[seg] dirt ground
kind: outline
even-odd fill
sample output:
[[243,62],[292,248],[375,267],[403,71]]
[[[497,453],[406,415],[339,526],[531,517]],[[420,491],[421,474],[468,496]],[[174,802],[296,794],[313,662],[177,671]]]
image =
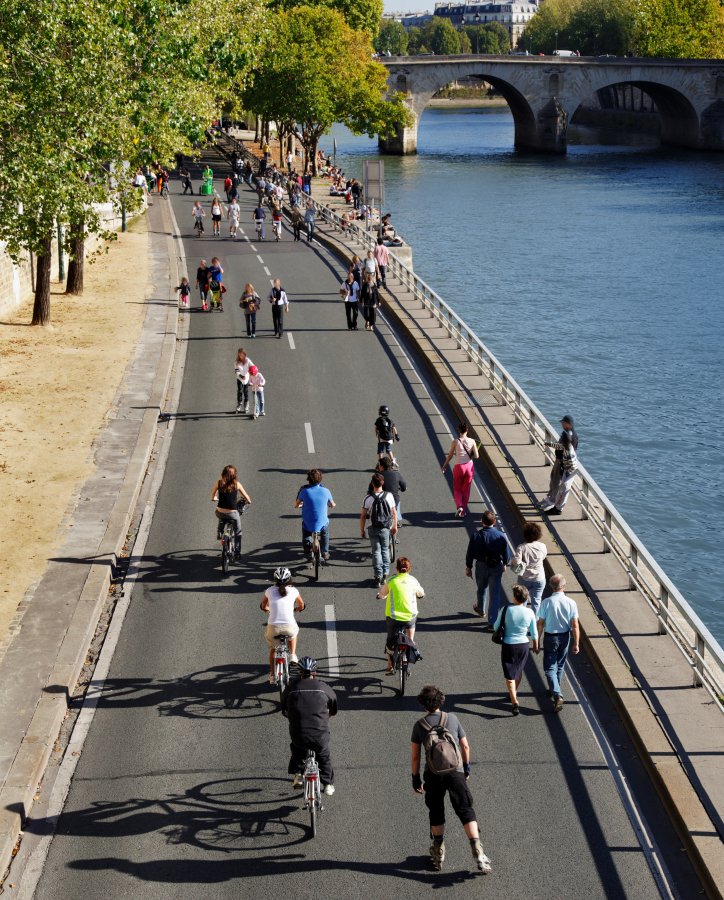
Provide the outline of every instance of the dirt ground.
[[127,365],[134,352],[146,311],[144,299],[135,286],[146,284],[148,271],[148,238],[145,214],[130,221],[127,232],[109,245],[109,252],[86,263],[84,295],[67,298],[55,284],[51,301],[52,328],[30,327],[32,300],[20,306],[0,324],[0,588],[0,648],[7,637],[17,610],[29,586],[38,581],[63,539],[61,525],[73,497],[92,470],[92,446],[103,425]]

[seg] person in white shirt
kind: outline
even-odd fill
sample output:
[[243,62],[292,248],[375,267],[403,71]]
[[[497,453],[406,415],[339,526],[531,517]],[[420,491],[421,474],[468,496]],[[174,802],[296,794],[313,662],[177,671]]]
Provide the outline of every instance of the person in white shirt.
[[391,537],[397,533],[398,528],[396,504],[393,495],[389,492],[384,491],[384,477],[377,471],[371,478],[372,493],[365,497],[360,514],[360,532],[363,540],[365,536],[365,527],[369,520],[368,533],[372,555],[374,581],[376,588],[383,584],[389,573],[389,546]]
[[549,684],[549,695],[553,702],[555,712],[560,712],[564,704],[561,689],[561,685],[568,653],[578,654],[580,634],[577,603],[563,593],[567,582],[562,575],[555,574],[551,577],[549,584],[553,593],[542,601],[538,614],[537,629],[539,638],[543,635],[543,668]]
[[236,239],[240,218],[241,209],[237,200],[233,199],[229,205],[227,211],[227,215],[229,223],[229,229],[230,237]]
[[451,460],[455,456],[455,464],[453,470],[453,495],[457,510],[456,515],[462,518],[466,514],[472,484],[474,476],[474,460],[479,458],[478,448],[474,440],[468,436],[468,426],[465,422],[458,424],[458,437],[452,442],[450,450],[442,465],[443,474]]
[[254,419],[260,416],[265,416],[264,393],[264,389],[266,382],[265,378],[256,365],[252,365],[249,369],[250,383],[254,397]]
[[380,236],[374,249],[374,257],[377,263],[379,272],[379,279],[377,283],[379,288],[380,284],[385,288],[387,288],[386,281],[386,271],[389,261],[389,252],[383,240]]
[[298,662],[296,650],[299,627],[295,618],[295,613],[305,610],[305,604],[299,592],[291,583],[291,573],[287,567],[278,567],[274,573],[274,585],[265,591],[259,608],[270,615],[265,630],[265,638],[269,646],[269,664],[270,668],[269,683],[274,685],[274,652],[276,637],[285,636],[289,638],[290,662]]
[[375,278],[375,282],[379,284],[380,272],[373,251],[369,250],[367,253],[362,265],[362,278],[366,277],[367,275],[371,275]]
[[249,391],[250,369],[253,364],[252,360],[248,357],[244,348],[239,348],[237,352],[235,364],[235,371],[237,383],[237,404],[236,413],[248,413],[249,409]]
[[355,279],[353,271],[350,270],[346,278],[340,285],[340,295],[344,301],[347,324],[348,330],[357,330],[359,285]]
[[275,337],[281,339],[283,332],[283,313],[289,309],[289,301],[285,291],[282,289],[280,278],[274,279],[272,288],[269,295],[269,300],[272,305],[272,313]]
[[511,570],[518,575],[518,584],[527,588],[529,595],[529,604],[534,614],[537,614],[545,584],[544,561],[547,556],[547,547],[540,539],[542,535],[541,527],[536,522],[526,522],[523,529],[524,541],[516,547],[510,563]]

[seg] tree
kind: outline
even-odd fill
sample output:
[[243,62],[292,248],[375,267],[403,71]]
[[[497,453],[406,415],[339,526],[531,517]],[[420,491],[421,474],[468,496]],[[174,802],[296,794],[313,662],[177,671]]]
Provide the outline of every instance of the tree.
[[718,0],[639,0],[636,4],[636,40],[637,50],[641,55],[680,58],[705,58],[720,59],[724,57],[724,8]]
[[455,55],[461,52],[460,34],[448,19],[433,15],[433,18],[422,27],[421,34],[424,43],[435,55]]
[[[355,133],[390,135],[398,125],[406,124],[410,117],[399,96],[387,96],[387,70],[372,58],[372,46],[366,32],[352,30],[338,11],[321,7],[300,6],[274,15],[271,24],[273,46],[263,56],[254,78],[244,94],[244,105],[264,118],[275,121],[284,129],[296,128],[306,152],[307,164],[316,174],[316,152],[319,139],[336,121],[346,125]],[[278,45],[285,47],[285,53],[275,52]]]
[[381,25],[379,33],[372,43],[378,53],[389,53],[394,56],[406,55],[408,48],[408,35],[405,29],[401,23],[393,20],[384,20]]
[[426,46],[421,28],[414,26],[408,30],[408,55],[419,55],[429,53],[429,48]]
[[[353,30],[364,31],[371,37],[377,35],[383,10],[383,0],[314,0],[305,4],[311,8],[317,7],[335,10],[341,13],[345,21]],[[290,10],[301,4],[296,0],[271,0],[270,5],[274,10]]]

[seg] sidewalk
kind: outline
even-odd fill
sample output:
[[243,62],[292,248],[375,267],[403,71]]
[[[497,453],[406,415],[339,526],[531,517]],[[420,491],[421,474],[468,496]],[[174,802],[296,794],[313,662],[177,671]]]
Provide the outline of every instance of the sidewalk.
[[[707,690],[693,687],[691,668],[668,636],[659,634],[657,621],[645,602],[629,589],[628,578],[611,553],[604,553],[603,542],[591,523],[584,520],[576,498],[570,499],[565,515],[553,521],[540,515],[535,501],[546,494],[550,472],[540,451],[531,444],[523,425],[517,424],[512,410],[501,402],[489,384],[446,330],[396,278],[388,274],[389,291],[383,291],[383,312],[392,318],[421,354],[430,376],[462,418],[470,422],[476,438],[482,442],[481,457],[516,513],[519,526],[525,521],[539,521],[549,548],[548,569],[566,575],[568,593],[578,601],[584,649],[610,694],[711,898],[724,893],[724,855],[722,851],[724,788],[721,763],[724,752],[724,719]],[[316,235],[346,261],[354,253],[361,256],[361,247],[332,226],[319,221]]]
[[[64,533],[36,587],[15,618],[0,667],[0,872],[4,873],[38,785],[50,757],[107,597],[112,574],[121,558],[134,509],[146,473],[174,357],[178,324],[178,303],[173,289],[178,283],[178,255],[169,213],[170,205],[158,199],[148,211],[147,235],[134,246],[132,269],[127,258],[108,282],[112,289],[109,324],[117,322],[123,300],[138,307],[132,330],[124,316],[119,330],[129,329],[127,363],[105,349],[90,381],[86,370],[75,370],[67,380],[78,392],[69,396],[68,405],[88,401],[89,386],[94,392],[96,417],[89,416],[85,434],[97,432],[99,418],[106,425],[93,443],[93,458],[88,460],[69,417],[62,416],[67,432],[43,432],[52,425],[41,417],[38,441],[57,454],[54,436],[63,452],[82,460],[78,471],[87,476],[63,520]],[[43,470],[31,491],[34,526],[24,523],[14,537],[32,535],[38,527],[37,514],[53,487]],[[92,319],[93,275],[87,297],[73,302],[86,304],[87,322]],[[92,343],[90,334],[79,334],[76,350]],[[73,348],[64,347],[61,357],[74,360]],[[56,396],[50,398],[64,413],[69,411]],[[117,339],[114,326],[109,344]],[[48,397],[38,396],[39,407]],[[28,422],[34,422],[32,405]]]

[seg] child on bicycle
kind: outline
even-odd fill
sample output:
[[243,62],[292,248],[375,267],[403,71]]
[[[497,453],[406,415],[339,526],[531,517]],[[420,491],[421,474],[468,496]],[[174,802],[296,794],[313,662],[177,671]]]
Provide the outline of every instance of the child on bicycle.
[[385,405],[379,406],[378,417],[374,424],[377,441],[377,449],[378,459],[388,456],[392,463],[393,467],[397,468],[397,462],[392,451],[393,442],[400,440],[399,434],[395,425],[389,416],[389,407]]
[[182,306],[188,306],[191,289],[189,281],[187,277],[182,277],[179,285],[176,289],[179,293],[179,298]]
[[249,368],[250,383],[254,399],[254,419],[260,416],[265,416],[264,395],[264,389],[266,382],[265,378],[256,365],[251,365]]
[[204,233],[204,228],[203,219],[206,215],[200,201],[195,201],[192,210],[192,214],[194,221],[194,227],[196,230],[199,237]]

